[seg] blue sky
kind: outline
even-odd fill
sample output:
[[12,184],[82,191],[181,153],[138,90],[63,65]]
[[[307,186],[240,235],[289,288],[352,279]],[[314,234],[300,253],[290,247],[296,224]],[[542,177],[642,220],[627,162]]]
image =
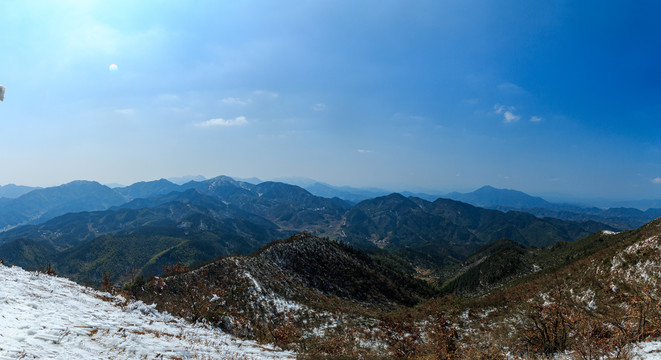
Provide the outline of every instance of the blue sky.
[[40,1],[0,1],[0,83],[8,88],[0,106],[0,184],[55,185],[78,179],[125,184],[164,177],[190,175],[274,178],[299,175],[338,185],[385,187],[394,190],[469,191],[486,184],[533,193],[621,199],[661,198],[661,26],[657,2],[557,1]]

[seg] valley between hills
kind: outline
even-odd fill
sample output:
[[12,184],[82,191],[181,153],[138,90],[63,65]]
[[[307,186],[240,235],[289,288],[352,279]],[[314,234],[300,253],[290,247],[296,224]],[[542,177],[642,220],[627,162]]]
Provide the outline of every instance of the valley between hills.
[[176,184],[164,179],[113,188],[90,181],[78,181],[51,188],[37,189],[12,187],[11,197],[0,197],[0,257],[6,266],[14,265],[30,271],[48,272],[135,301],[141,301],[193,323],[203,323],[242,339],[277,346],[301,358],[532,359],[563,354],[578,359],[649,357],[643,341],[661,337],[661,308],[658,280],[661,263],[661,209],[603,209],[551,203],[516,191],[485,187],[469,194],[454,193],[435,198],[424,194],[373,194],[312,184],[309,189],[281,182],[249,182],[221,176]]

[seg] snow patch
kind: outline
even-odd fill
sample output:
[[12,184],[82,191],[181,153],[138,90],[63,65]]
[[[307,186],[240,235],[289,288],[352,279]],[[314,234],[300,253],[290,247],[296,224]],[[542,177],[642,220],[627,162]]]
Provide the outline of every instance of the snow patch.
[[654,341],[650,342],[643,342],[635,344],[632,351],[633,359],[657,360],[661,360],[661,341]]
[[639,241],[627,247],[624,252],[629,254],[633,254],[640,250],[647,249],[659,249],[658,236],[653,236],[642,241]]
[[238,339],[219,330],[202,324],[192,324],[168,314],[158,312],[153,305],[148,305],[141,302],[128,302],[122,297],[115,297],[82,286],[65,279],[27,271],[17,267],[0,266],[0,359],[9,358],[35,359],[46,358],[71,359],[128,359],[161,357],[166,358],[207,359],[243,358],[252,359],[294,359],[294,354],[252,342]]
[[253,276],[248,272],[244,272],[244,276],[248,278],[252,282],[254,287],[256,291],[260,293],[263,292],[262,288]]
[[[650,283],[657,281],[659,275],[658,270],[660,266],[658,259],[660,250],[659,241],[659,236],[653,236],[635,243],[627,247],[623,251],[612,258],[610,272],[616,274],[620,277],[628,281],[640,281]],[[645,252],[646,256],[639,256],[640,252]]]

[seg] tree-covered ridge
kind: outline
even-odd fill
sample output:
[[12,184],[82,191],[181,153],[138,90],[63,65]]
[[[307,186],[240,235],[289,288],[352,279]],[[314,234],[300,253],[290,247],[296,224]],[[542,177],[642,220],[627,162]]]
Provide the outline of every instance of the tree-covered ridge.
[[[494,241],[506,238],[525,245],[544,246],[559,241],[574,241],[598,230],[611,228],[602,224],[591,222],[577,223],[546,218],[541,219],[525,213],[486,210],[456,201],[441,199],[431,202],[418,198],[394,194],[363,201],[354,205],[337,198],[329,199],[316,196],[297,186],[274,182],[265,182],[256,185],[223,176],[212,179],[176,185],[165,180],[137,183],[128,187],[111,189],[92,182],[75,182],[62,187],[37,190],[17,200],[35,197],[67,203],[64,199],[85,198],[87,191],[102,190],[86,200],[88,204],[96,203],[100,207],[108,207],[112,202],[101,204],[96,201],[111,193],[126,200],[136,196],[142,196],[104,210],[67,213],[39,223],[21,226],[0,233],[0,258],[31,268],[44,267],[43,261],[49,262],[63,274],[98,281],[103,271],[112,272],[117,279],[128,272],[142,271],[147,262],[164,265],[165,260],[152,259],[156,256],[192,265],[220,256],[251,252],[270,241],[298,232],[308,232],[342,241],[373,252],[383,248],[388,254],[381,259],[398,262],[408,274],[412,268],[419,276],[442,278],[448,267],[460,262],[482,246]],[[141,259],[119,269],[106,268],[112,261],[100,261],[89,255],[81,266],[63,265],[65,260],[75,262],[76,249],[85,249],[94,244],[101,247],[105,242],[120,244],[126,237],[145,244],[155,242],[154,246],[136,247]],[[177,251],[171,250],[170,240],[178,239]],[[28,252],[36,255],[27,257],[19,255]],[[150,275],[159,269],[153,267],[148,270]],[[24,240],[13,245],[9,243],[20,239]]]

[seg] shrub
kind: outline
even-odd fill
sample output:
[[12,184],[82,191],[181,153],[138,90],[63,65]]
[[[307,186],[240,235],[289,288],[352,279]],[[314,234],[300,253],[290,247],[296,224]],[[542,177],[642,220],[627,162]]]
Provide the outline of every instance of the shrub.
[[105,271],[103,271],[103,276],[101,285],[100,290],[105,292],[114,293],[114,283],[111,281],[112,275],[110,274]]

